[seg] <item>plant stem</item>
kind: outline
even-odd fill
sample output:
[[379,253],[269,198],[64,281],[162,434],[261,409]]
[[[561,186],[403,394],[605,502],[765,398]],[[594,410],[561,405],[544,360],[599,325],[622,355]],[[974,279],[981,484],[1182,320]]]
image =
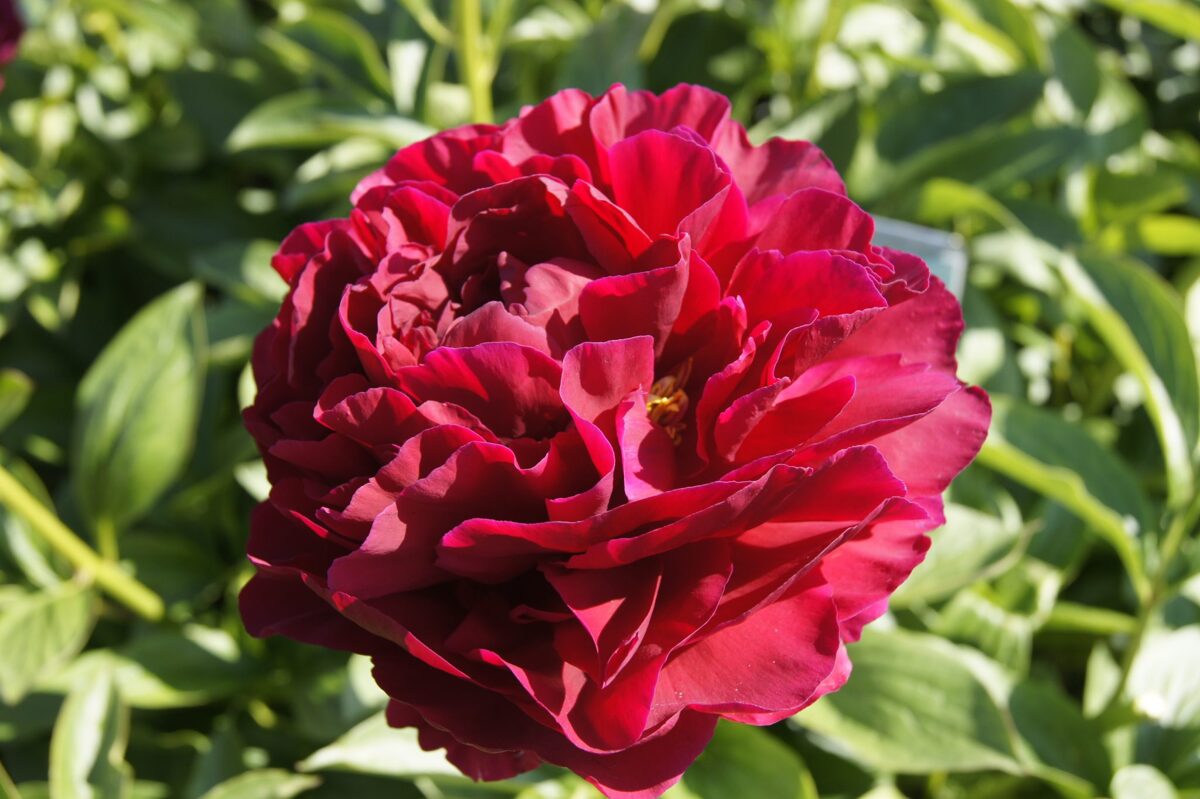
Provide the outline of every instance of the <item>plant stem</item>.
[[1118,682],[1108,705],[1100,715],[1102,720],[1111,717],[1122,717],[1121,704],[1132,670],[1136,656],[1157,613],[1167,598],[1168,581],[1170,574],[1170,568],[1184,541],[1200,520],[1200,495],[1193,495],[1193,499],[1186,510],[1175,514],[1162,542],[1158,560],[1151,577],[1149,598],[1139,610],[1136,623],[1122,657]]
[[95,528],[97,549],[102,557],[106,560],[115,562],[119,560],[119,548],[116,524],[109,517],[102,517],[96,520]]
[[147,620],[156,621],[163,619],[164,607],[162,600],[151,590],[121,569],[116,562],[104,559],[61,522],[56,515],[42,504],[2,466],[0,466],[0,503],[28,522],[34,531],[41,536],[57,551],[81,571],[91,576],[97,585],[116,600]]
[[489,62],[489,53],[485,49],[487,45],[482,34],[482,14],[479,0],[454,0],[458,27],[457,56],[462,79],[467,87],[470,98],[473,121],[489,124],[494,119],[491,94],[491,68]]

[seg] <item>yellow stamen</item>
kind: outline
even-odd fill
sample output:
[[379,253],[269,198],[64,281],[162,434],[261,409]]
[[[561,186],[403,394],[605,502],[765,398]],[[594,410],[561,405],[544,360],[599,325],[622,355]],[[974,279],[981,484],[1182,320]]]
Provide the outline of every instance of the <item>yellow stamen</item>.
[[684,390],[691,373],[692,359],[688,358],[675,371],[664,376],[655,382],[651,388],[647,409],[650,420],[664,430],[676,445],[682,441],[682,432],[686,426],[683,420],[689,407],[689,399]]

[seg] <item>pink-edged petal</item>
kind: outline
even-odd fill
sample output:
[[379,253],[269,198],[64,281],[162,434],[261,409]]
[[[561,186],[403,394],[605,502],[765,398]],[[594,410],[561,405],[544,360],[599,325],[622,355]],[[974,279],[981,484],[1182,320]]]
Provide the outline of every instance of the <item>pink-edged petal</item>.
[[564,204],[565,209],[575,224],[590,255],[601,268],[610,274],[624,274],[634,271],[638,259],[650,248],[653,240],[628,211],[611,201],[597,187],[585,182],[577,182],[572,186]]
[[701,86],[681,84],[659,95],[646,91],[629,92],[622,85],[616,85],[597,100],[588,117],[591,129],[600,145],[607,147],[646,130],[668,131],[677,127],[689,128],[705,140],[710,140],[729,118],[730,108],[728,100],[723,95]]
[[772,138],[757,147],[751,144],[744,128],[733,120],[723,123],[713,136],[713,148],[729,167],[748,202],[754,204],[777,195],[789,195],[803,188],[817,188],[842,195],[846,193],[844,184],[835,167],[818,147],[809,142]]
[[562,403],[578,417],[592,423],[608,420],[601,428],[611,431],[611,421],[619,404],[633,391],[650,388],[654,380],[654,356],[652,339],[647,335],[600,342],[586,342],[571,349],[563,358],[561,388]]
[[[674,234],[680,230],[681,223],[711,201],[718,200],[708,212],[706,222],[713,222],[721,212],[733,179],[708,148],[680,136],[656,130],[648,130],[618,142],[610,148],[608,156],[614,203],[628,213],[649,235]],[[647,191],[648,186],[670,187],[669,191]],[[706,226],[696,225],[701,230]]]
[[511,342],[534,349],[548,356],[552,355],[547,339],[547,333],[544,327],[535,326],[524,319],[508,312],[502,303],[495,301],[484,305],[453,323],[442,338],[439,346],[461,348],[491,342]]
[[820,571],[832,589],[843,641],[857,641],[864,625],[886,612],[888,598],[924,558],[930,542],[925,533],[944,523],[940,498],[932,497],[915,504],[897,505],[894,510],[872,524],[861,534],[840,546],[821,560]]
[[825,250],[785,254],[770,250],[753,250],[735,268],[727,293],[743,297],[751,325],[763,320],[793,322],[801,310],[814,309],[823,317],[852,313],[868,308],[884,308],[888,305],[880,293],[871,272],[859,263],[838,253]]
[[884,454],[892,471],[905,482],[912,496],[938,495],[974,459],[987,436],[991,415],[991,405],[984,390],[972,387],[962,389],[951,395],[931,413],[901,429],[874,440],[873,444]]
[[644,391],[637,391],[617,408],[616,435],[621,458],[624,491],[628,500],[633,501],[674,488],[677,477],[677,455],[675,445],[668,434],[650,419],[647,410],[649,395]]
[[810,703],[821,683],[834,671],[840,638],[832,590],[822,579],[810,577],[795,586],[789,595],[747,616],[744,620],[708,636],[677,654],[663,671],[655,695],[655,712],[667,716],[688,708],[735,718],[742,713],[791,715]]
[[869,214],[843,195],[817,188],[808,188],[795,192],[779,205],[758,236],[755,246],[762,250],[777,249],[786,252],[833,249],[868,253],[874,232],[874,223]]
[[937,277],[931,279],[929,289],[922,294],[890,307],[859,329],[839,346],[837,352],[838,357],[899,353],[906,362],[926,362],[937,368],[954,373],[956,366],[955,353],[958,340],[963,328],[962,312],[957,300]]

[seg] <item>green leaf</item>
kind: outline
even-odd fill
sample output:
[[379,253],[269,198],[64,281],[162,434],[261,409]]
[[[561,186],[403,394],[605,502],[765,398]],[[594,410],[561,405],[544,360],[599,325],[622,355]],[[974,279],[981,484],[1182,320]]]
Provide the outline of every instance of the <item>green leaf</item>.
[[51,674],[77,654],[88,640],[94,621],[94,595],[86,585],[72,581],[28,596],[5,606],[0,617],[0,696],[6,703],[13,704],[20,700],[38,680]]
[[987,570],[1012,550],[1020,532],[999,518],[961,505],[949,504],[945,508],[946,524],[930,534],[933,542],[925,559],[893,595],[890,601],[892,607],[900,608],[918,604],[936,602],[979,580]]
[[1105,170],[1098,173],[1093,186],[1094,201],[1099,219],[1106,223],[1120,223],[1133,222],[1145,215],[1165,211],[1186,201],[1188,196],[1187,184],[1182,177],[1173,173],[1162,171],[1145,174],[1124,174]]
[[1188,333],[1180,297],[1169,284],[1143,264],[1134,260],[1096,255],[1076,259],[1065,256],[1060,262],[1066,285],[1085,305],[1090,320],[1112,351],[1117,361],[1136,376],[1142,386],[1147,410],[1154,423],[1165,461],[1170,506],[1178,508],[1186,504],[1195,491],[1192,461],[1200,427],[1200,382],[1197,375],[1197,362]]
[[23,411],[31,398],[33,393],[33,383],[28,376],[17,370],[5,368],[0,370],[0,432],[10,425]]
[[1077,114],[1086,116],[1097,98],[1100,87],[1100,76],[1095,47],[1089,38],[1074,25],[1064,24],[1057,31],[1050,43],[1050,53],[1054,69],[1054,76],[1062,85]]
[[1108,783],[1112,772],[1108,754],[1103,744],[1102,731],[1094,721],[1084,718],[1079,707],[1057,684],[1041,679],[1023,681],[1014,687],[1009,700],[1009,709],[1018,733],[1031,748],[1039,761],[1049,767],[1075,775],[1091,782],[1094,792],[1100,792]]
[[278,243],[267,240],[256,240],[248,241],[234,240],[224,242],[196,254],[193,259],[193,273],[200,279],[231,294],[247,304],[265,304],[277,308],[287,290],[287,285],[271,267],[271,260]]
[[1111,227],[1101,234],[1101,239],[1106,247],[1115,250],[1136,250],[1141,249],[1167,256],[1183,256],[1200,254],[1200,220],[1181,214],[1148,214],[1122,226]]
[[[56,586],[72,573],[70,565],[54,551],[45,538],[34,532],[26,519],[0,505],[0,551],[6,554],[28,580],[36,586],[46,588]],[[53,500],[37,472],[27,463],[0,451],[0,464],[9,470],[10,474],[47,508],[53,507]]]
[[298,765],[299,770],[306,772],[331,770],[399,777],[433,776],[462,778],[461,772],[447,761],[443,751],[427,752],[418,745],[416,731],[410,728],[396,729],[388,726],[383,713],[378,713],[357,725],[336,741],[312,754]]
[[612,83],[619,82],[631,89],[640,88],[644,82],[644,71],[638,53],[651,18],[648,14],[640,13],[626,3],[609,3],[604,5],[603,14],[585,35],[575,42],[565,58],[558,80],[560,85],[576,87],[595,94],[605,91]]
[[854,669],[845,687],[792,718],[792,722],[813,732],[856,761],[884,772],[911,774],[935,771],[972,771],[986,769],[1016,772],[1018,767],[1004,712],[970,663],[964,650],[937,637],[899,631],[868,631],[860,642],[849,647]]
[[1139,590],[1146,590],[1144,568],[1134,541],[1135,536],[1149,527],[1149,506],[1128,466],[1089,436],[1081,427],[1069,423],[1052,413],[998,396],[993,398],[993,415],[991,431],[980,455],[980,463],[1060,503],[1088,524],[1089,528],[1114,548]]
[[1011,37],[988,20],[970,0],[934,0],[934,6],[943,18],[958,25],[974,37],[1002,54],[1014,64],[1020,64],[1025,60],[1023,51]]
[[203,795],[202,799],[290,799],[319,785],[320,779],[310,775],[299,775],[280,769],[262,769],[242,774],[218,785]]
[[78,412],[71,474],[80,505],[93,525],[111,524],[120,529],[145,513],[176,480],[190,459],[200,407],[204,337],[201,312],[202,290],[191,282],[162,295],[138,312],[105,348],[82,380],[77,397]]
[[130,770],[124,759],[129,730],[129,714],[117,693],[110,674],[104,669],[98,669],[79,682],[67,697],[56,723],[50,745],[50,799],[118,799],[126,796],[131,778]]
[[877,139],[879,154],[891,160],[900,160],[939,142],[972,132],[987,124],[1008,119],[1032,107],[1042,93],[1045,79],[1037,72],[1030,70],[1002,76],[972,76],[952,82],[937,92],[918,94],[915,98],[906,93],[889,99],[885,94],[885,105],[880,111],[882,120]]
[[1174,787],[1166,776],[1152,766],[1136,764],[1123,767],[1114,776],[1111,785],[1112,799],[1176,799],[1177,793]]
[[155,709],[196,706],[235,695],[244,689],[256,674],[254,663],[243,659],[234,639],[223,630],[192,624],[178,630],[156,630],[135,638],[118,651],[96,651],[95,656],[112,662],[114,677],[127,703],[134,707]]
[[1127,687],[1127,693],[1139,711],[1163,727],[1176,728],[1200,726],[1200,671],[1195,667],[1200,661],[1200,625],[1192,625],[1171,631],[1158,631],[1148,636],[1135,656]]
[[769,797],[781,799],[817,799],[818,795],[812,776],[794,751],[777,738],[760,728],[723,721],[718,724],[713,738],[700,756],[684,775],[683,782],[687,789],[701,799],[723,799],[727,797]]
[[1195,3],[1187,0],[1099,0],[1103,3],[1121,12],[1141,19],[1181,38],[1200,41],[1200,10]]
[[387,99],[391,97],[391,81],[389,72],[378,47],[369,33],[349,16],[329,10],[301,7],[304,16],[280,25],[280,31],[310,52],[319,62],[322,73],[335,72],[350,84],[368,87]]
[[232,153],[268,147],[291,148],[314,148],[332,145],[352,137],[375,139],[397,149],[429,136],[434,131],[420,123],[400,116],[372,112],[331,92],[304,90],[272,98],[250,112],[231,133],[226,146]]

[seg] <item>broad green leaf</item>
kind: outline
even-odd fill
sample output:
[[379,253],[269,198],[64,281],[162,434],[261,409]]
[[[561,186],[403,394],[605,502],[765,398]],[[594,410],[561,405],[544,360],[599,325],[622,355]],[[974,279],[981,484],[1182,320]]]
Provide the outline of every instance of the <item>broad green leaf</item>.
[[[33,530],[26,519],[0,505],[0,549],[30,582],[39,587],[47,588],[55,586],[72,573],[69,563],[54,551],[47,541]],[[52,508],[54,504],[49,492],[36,471],[26,462],[9,456],[0,450],[0,464],[46,508]]]
[[313,205],[345,202],[359,181],[369,173],[384,164],[393,152],[391,147],[374,139],[364,138],[352,138],[340,142],[316,154],[300,165],[291,181],[284,191],[282,199],[284,205],[291,208]]
[[930,534],[933,542],[925,559],[892,596],[890,603],[892,607],[903,608],[914,604],[936,602],[977,581],[993,566],[1013,550],[1020,532],[1001,519],[961,505],[950,504],[945,507],[946,524]]
[[32,594],[21,600],[6,605],[0,615],[0,698],[9,705],[19,701],[37,681],[51,674],[77,654],[88,640],[94,621],[94,594],[85,584],[73,581]]
[[818,794],[812,777],[796,753],[784,743],[761,728],[722,721],[718,726],[713,738],[701,755],[687,771],[683,779],[685,787],[699,799],[716,799],[757,796],[784,799],[817,799]]
[[840,752],[871,768],[893,773],[922,773],[934,771],[972,771],[986,769],[1014,772],[1019,769],[1004,712],[961,649],[937,637],[900,631],[868,631],[859,643],[849,647],[854,669],[845,687],[792,718],[792,722],[821,736]]
[[1009,709],[1018,733],[1030,747],[1039,761],[1049,767],[1075,775],[1089,781],[1097,792],[1103,790],[1110,780],[1111,768],[1108,753],[1103,744],[1102,731],[1094,721],[1084,718],[1078,705],[1057,684],[1044,680],[1032,679],[1017,683],[1009,697]]
[[650,21],[650,15],[641,13],[625,3],[607,3],[601,17],[586,34],[574,43],[565,60],[558,78],[561,85],[572,86],[597,94],[603,92],[614,82],[622,83],[631,89],[640,88],[644,82],[643,67],[637,55]]
[[1200,662],[1200,625],[1192,625],[1171,631],[1158,631],[1148,636],[1139,649],[1134,661],[1127,686],[1127,692],[1138,710],[1162,726],[1174,728],[1200,726],[1200,672],[1195,665]]
[[145,513],[177,479],[189,460],[196,432],[202,386],[204,336],[201,309],[202,290],[191,282],[166,293],[139,311],[105,348],[81,382],[77,397],[78,412],[73,450],[72,477],[79,504],[93,525],[112,524],[119,530]]
[[949,640],[973,645],[995,660],[1018,674],[1023,674],[1028,672],[1035,621],[1027,615],[1015,612],[1005,607],[986,585],[956,593],[939,613],[936,622],[930,626],[930,631]]
[[298,768],[305,772],[330,770],[382,775],[394,777],[438,776],[462,778],[461,772],[447,761],[443,751],[427,752],[420,748],[415,729],[396,729],[388,726],[383,713],[379,713],[359,724],[333,743],[315,752],[299,764]]
[[311,775],[296,774],[280,769],[262,769],[242,774],[218,785],[203,795],[202,799],[291,799],[319,785],[320,779]]
[[1144,569],[1133,538],[1149,527],[1150,508],[1128,466],[1093,439],[1081,427],[1069,423],[1052,413],[1001,397],[994,397],[991,433],[980,454],[980,463],[1060,503],[1086,522],[1090,529],[1113,547],[1138,587],[1144,582]]
[[371,138],[397,149],[429,136],[433,131],[421,123],[399,116],[372,112],[331,92],[302,90],[272,98],[256,108],[240,122],[230,135],[227,144],[228,149],[233,152],[272,147],[281,148],[311,148],[328,146],[352,137]]
[[1007,34],[997,27],[982,14],[977,6],[969,0],[934,0],[933,5],[945,20],[955,23],[971,35],[1008,58],[1012,64],[1021,64],[1025,59],[1021,47]]
[[0,432],[10,425],[23,411],[31,398],[33,393],[33,383],[28,376],[17,370],[5,368],[0,370]]
[[1050,43],[1050,52],[1054,70],[1054,77],[1060,82],[1077,114],[1086,116],[1097,98],[1100,86],[1100,76],[1095,47],[1089,38],[1074,25],[1064,24],[1056,32]]
[[1200,41],[1200,10],[1195,3],[1184,0],[1099,0],[1103,3],[1121,12],[1141,19],[1177,36],[1194,41]]
[[1134,260],[1096,255],[1077,260],[1067,256],[1060,261],[1066,285],[1085,304],[1090,320],[1119,363],[1135,375],[1142,385],[1147,410],[1156,427],[1165,462],[1170,505],[1177,508],[1185,504],[1195,491],[1192,461],[1200,426],[1200,383],[1197,376],[1197,363],[1184,318],[1181,300],[1172,287],[1146,266]]
[[65,689],[92,670],[103,666],[109,668],[125,702],[134,708],[159,709],[198,706],[235,695],[244,690],[257,676],[255,665],[241,656],[235,640],[223,630],[192,624],[179,630],[159,629],[134,638],[131,642],[117,650],[94,650],[87,653],[69,668],[44,685],[48,688]]
[[1125,225],[1111,227],[1102,232],[1101,240],[1106,247],[1113,250],[1144,250],[1168,256],[1200,255],[1200,220],[1181,214],[1147,214]]
[[1188,194],[1187,184],[1179,175],[1163,171],[1144,173],[1125,174],[1102,170],[1096,176],[1093,187],[1094,201],[1097,214],[1103,223],[1124,223],[1133,222],[1144,215],[1162,212],[1186,201]]
[[278,244],[269,240],[258,240],[246,241],[234,240],[224,242],[198,253],[193,260],[193,271],[198,278],[233,295],[243,302],[265,304],[277,307],[287,290],[287,285],[271,267],[271,260]]
[[1024,71],[1002,76],[974,76],[952,82],[937,92],[912,96],[905,92],[894,98],[885,98],[881,112],[882,120],[877,139],[879,154],[890,160],[898,161],[942,141],[969,133],[993,122],[1005,120],[1030,108],[1043,93],[1044,78],[1035,71]]
[[303,7],[303,15],[297,19],[285,21],[278,30],[309,51],[315,60],[308,68],[326,75],[336,82],[366,87],[385,97],[391,97],[391,78],[379,49],[371,35],[348,15],[329,10]]
[[1177,793],[1174,787],[1166,776],[1152,766],[1136,764],[1122,767],[1112,779],[1111,790],[1112,799],[1176,799]]
[[129,712],[121,701],[110,674],[104,669],[97,669],[78,682],[65,700],[56,723],[50,746],[50,799],[123,799],[128,793],[131,776],[129,767],[124,760],[129,731]]

